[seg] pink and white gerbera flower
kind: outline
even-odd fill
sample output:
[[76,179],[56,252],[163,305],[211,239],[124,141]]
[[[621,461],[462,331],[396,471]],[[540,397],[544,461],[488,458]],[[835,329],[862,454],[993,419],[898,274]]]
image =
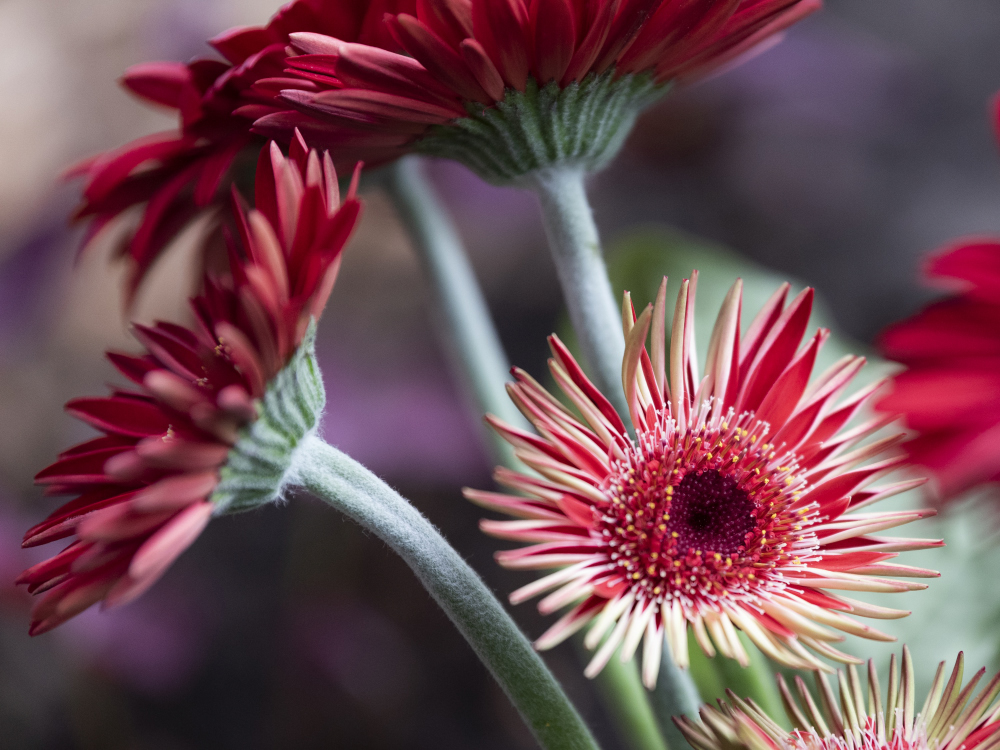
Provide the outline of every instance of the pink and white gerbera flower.
[[931,515],[931,510],[868,512],[873,503],[922,483],[920,479],[870,487],[905,460],[892,450],[902,435],[869,440],[892,419],[881,415],[844,430],[878,390],[878,382],[838,402],[865,360],[847,355],[810,383],[816,356],[829,332],[822,328],[802,346],[814,293],[808,288],[786,305],[790,285],[782,284],[741,336],[741,281],[731,287],[711,335],[704,374],[699,374],[694,345],[695,274],[680,286],[668,350],[665,340],[666,278],[655,301],[637,319],[627,293],[622,317],[627,343],[621,372],[631,424],[628,428],[557,337],[551,336],[551,374],[571,405],[562,404],[526,373],[515,369],[509,394],[539,433],[529,434],[487,416],[533,473],[497,469],[496,480],[521,496],[467,489],[470,500],[520,520],[483,520],[484,532],[529,545],[496,555],[508,569],[557,570],[511,594],[514,604],[549,591],[538,607],[544,614],[575,605],[536,642],[539,648],[550,648],[591,622],[585,644],[596,652],[585,673],[596,676],[618,648],[626,661],[643,642],[643,680],[655,686],[664,643],[678,666],[687,666],[689,628],[708,656],[717,653],[748,663],[737,629],[773,660],[795,668],[828,669],[816,654],[844,662],[857,661],[831,646],[847,633],[878,640],[894,640],[849,615],[893,619],[909,613],[861,602],[830,591],[902,592],[925,588],[926,584],[889,577],[933,577],[936,572],[887,562],[901,551],[939,546],[941,541],[878,536],[879,532]]

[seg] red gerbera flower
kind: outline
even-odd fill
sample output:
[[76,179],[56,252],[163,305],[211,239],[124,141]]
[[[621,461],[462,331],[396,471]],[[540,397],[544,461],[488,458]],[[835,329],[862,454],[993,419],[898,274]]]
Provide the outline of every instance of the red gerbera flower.
[[[741,629],[767,656],[794,668],[827,669],[811,651],[846,663],[856,660],[830,646],[848,633],[879,640],[893,639],[847,615],[892,619],[908,615],[838,595],[828,590],[899,592],[925,588],[924,584],[894,580],[885,576],[936,576],[935,572],[886,562],[903,550],[940,546],[941,541],[880,536],[878,532],[934,514],[928,510],[873,513],[867,509],[879,500],[920,484],[920,480],[868,487],[904,461],[890,451],[902,434],[859,444],[892,420],[882,415],[843,429],[865,407],[880,384],[864,388],[838,404],[838,400],[864,363],[861,357],[847,356],[809,383],[816,357],[829,331],[821,329],[801,347],[814,297],[809,288],[785,306],[789,285],[783,284],[740,336],[741,282],[734,284],[715,324],[702,377],[695,362],[693,311],[696,278],[681,284],[668,351],[665,346],[666,279],[655,302],[636,319],[627,295],[623,315],[627,343],[621,374],[635,438],[559,340],[551,336],[550,373],[577,412],[564,406],[524,372],[517,370],[509,394],[540,434],[533,435],[488,418],[536,476],[497,469],[496,481],[524,496],[467,490],[470,500],[523,520],[481,522],[485,532],[530,546],[497,554],[500,564],[515,569],[559,569],[510,595],[515,603],[554,589],[538,606],[546,614],[576,603],[536,644],[549,649],[592,621],[585,645],[598,649],[585,674],[595,676],[619,646],[624,661],[644,642],[642,678],[650,688],[655,683],[664,642],[677,665],[686,666],[689,625],[703,651],[748,662],[735,629]],[[652,328],[652,347],[644,346]]]
[[472,0],[468,2],[430,0],[417,4],[416,13],[398,12],[385,21],[402,54],[308,32],[290,35],[293,47],[306,54],[288,59],[289,73],[300,78],[293,91],[286,78],[258,83],[258,91],[276,94],[293,108],[261,117],[254,130],[268,135],[287,134],[295,126],[330,139],[351,139],[369,161],[385,161],[407,148],[461,159],[488,178],[503,182],[555,163],[600,164],[620,143],[636,111],[669,82],[689,80],[730,61],[820,6],[819,0],[637,0],[586,2],[575,0]]
[[[230,240],[231,276],[206,279],[203,293],[191,301],[198,324],[193,329],[162,322],[150,327],[135,325],[135,334],[147,351],[142,355],[108,354],[113,364],[136,387],[115,390],[110,397],[76,399],[67,404],[68,411],[104,434],[68,450],[35,478],[52,493],[77,496],[25,534],[26,548],[70,537],[73,542],[60,553],[24,572],[19,580],[32,593],[48,592],[33,608],[31,634],[46,632],[100,600],[111,606],[128,601],[146,590],[199,534],[213,513],[269,501],[280,486],[281,460],[274,460],[261,471],[278,475],[247,492],[238,475],[249,459],[264,461],[268,456],[248,455],[243,443],[268,416],[266,396],[291,362],[302,354],[309,321],[319,315],[331,290],[343,247],[360,214],[353,188],[341,206],[333,164],[296,139],[287,160],[274,144],[261,154],[256,181],[256,209],[248,210],[234,197],[235,238]],[[303,421],[302,432],[315,427]]]
[[[382,23],[384,13],[413,10],[415,0],[295,0],[279,10],[266,26],[232,29],[209,42],[225,59],[197,59],[191,63],[157,62],[136,65],[123,76],[123,84],[132,92],[149,101],[178,111],[180,128],[142,138],[77,164],[68,173],[86,178],[82,204],[76,212],[76,218],[92,218],[85,243],[129,207],[144,203],[141,221],[122,249],[132,262],[129,291],[130,296],[161,251],[183,226],[207,209],[223,205],[234,164],[241,158],[250,166],[265,140],[249,132],[255,109],[244,115],[239,109],[267,99],[249,90],[257,80],[282,75],[290,33],[307,30],[376,46],[394,45]],[[339,167],[354,163],[335,155]],[[288,132],[282,142],[289,142]]]
[[919,710],[915,697],[915,676],[910,652],[904,647],[901,671],[894,654],[890,660],[888,693],[882,693],[874,663],[869,660],[867,673],[868,691],[867,701],[862,697],[862,680],[853,666],[838,676],[840,703],[823,675],[817,675],[817,700],[800,677],[794,680],[798,699],[779,675],[779,684],[793,732],[785,729],[750,700],[744,701],[729,691],[730,702],[701,708],[700,718],[678,717],[674,720],[696,750],[972,750],[995,747],[1000,737],[1000,705],[996,701],[1000,675],[995,675],[977,695],[974,689],[987,670],[981,667],[963,688],[964,655],[960,652],[950,676],[946,679],[945,662],[939,664],[930,692]]
[[949,499],[979,483],[1000,481],[1000,241],[974,240],[949,249],[930,260],[925,272],[930,279],[959,281],[960,294],[932,304],[908,320],[892,325],[880,337],[880,348],[887,357],[906,365],[907,370],[892,378],[892,391],[878,402],[878,409],[903,414],[908,426],[919,433],[905,444],[911,461],[926,468],[933,476],[942,499]]

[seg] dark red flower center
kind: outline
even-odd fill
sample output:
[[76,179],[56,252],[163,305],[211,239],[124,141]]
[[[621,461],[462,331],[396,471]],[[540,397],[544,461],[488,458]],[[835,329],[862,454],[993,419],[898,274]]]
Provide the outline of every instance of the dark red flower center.
[[793,509],[805,480],[796,474],[797,463],[794,456],[779,456],[764,438],[763,427],[749,412],[737,421],[731,416],[713,425],[702,423],[679,436],[669,415],[639,436],[640,444],[613,463],[604,488],[610,503],[601,508],[594,530],[605,540],[610,567],[607,583],[614,589],[623,584],[644,597],[667,599],[683,597],[687,606],[696,601],[717,602],[724,598],[753,596],[760,588],[783,585],[771,572],[779,564],[799,563],[797,555],[808,545],[789,546],[810,521],[805,513]]
[[691,550],[727,555],[739,551],[746,546],[747,536],[755,529],[754,505],[747,492],[739,488],[733,478],[722,474],[715,470],[688,473],[679,484],[674,487],[667,525],[667,538],[676,539],[676,551],[682,555]]

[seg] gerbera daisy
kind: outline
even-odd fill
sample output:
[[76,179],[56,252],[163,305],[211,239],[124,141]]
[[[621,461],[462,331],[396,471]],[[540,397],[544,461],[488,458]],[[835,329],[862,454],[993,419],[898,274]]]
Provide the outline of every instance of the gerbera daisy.
[[[287,75],[275,81],[261,80],[256,89],[269,96],[277,93],[285,109],[259,118],[254,130],[268,136],[286,136],[295,127],[329,131],[327,137],[367,147],[364,158],[378,162],[395,156],[403,148],[460,160],[491,181],[505,183],[553,165],[595,169],[613,155],[622,142],[638,111],[656,98],[670,83],[687,81],[731,61],[820,6],[819,0],[640,0],[584,2],[573,0],[472,0],[468,2],[432,1],[418,4],[415,13],[400,10],[385,21],[399,51],[381,49],[329,34],[291,33],[292,46],[304,55],[289,58]],[[300,79],[292,86],[288,74]]]
[[256,208],[248,211],[234,194],[235,236],[230,239],[231,274],[224,278],[206,277],[202,294],[191,301],[197,322],[193,329],[162,322],[150,327],[135,325],[135,334],[146,350],[142,355],[108,354],[113,365],[135,386],[114,391],[110,396],[69,401],[66,410],[104,434],[68,450],[35,477],[50,493],[76,496],[24,535],[26,548],[72,537],[64,551],[24,572],[19,580],[33,594],[47,593],[33,608],[31,634],[46,632],[100,600],[109,606],[125,602],[145,591],[198,536],[213,514],[253,507],[277,498],[295,446],[314,429],[323,398],[313,361],[310,322],[319,315],[332,288],[342,250],[360,214],[353,186],[342,206],[330,156],[309,152],[297,137],[287,160],[273,142],[261,155],[256,181]]
[[798,700],[782,677],[778,678],[785,709],[794,727],[789,733],[750,700],[744,701],[729,692],[730,703],[720,702],[719,707],[703,706],[700,718],[680,717],[673,719],[696,750],[972,750],[996,747],[1000,739],[1000,704],[995,702],[1000,688],[999,673],[977,695],[973,692],[986,671],[982,667],[963,688],[964,655],[960,652],[950,675],[946,681],[945,662],[940,662],[930,691],[918,712],[916,703],[914,670],[909,650],[904,647],[900,671],[894,654],[890,660],[889,681],[885,703],[873,661],[868,661],[868,697],[864,699],[861,680],[854,666],[838,674],[840,701],[836,700],[824,674],[817,674],[819,705],[801,677],[794,679]]
[[666,278],[655,302],[636,319],[627,293],[622,313],[627,345],[621,372],[631,425],[627,427],[556,336],[551,337],[550,373],[572,406],[566,407],[523,371],[514,369],[509,394],[540,434],[528,434],[487,416],[535,475],[497,469],[496,481],[523,496],[466,490],[470,500],[521,520],[483,520],[486,533],[529,545],[497,554],[500,564],[513,569],[558,569],[510,595],[514,604],[551,590],[538,606],[544,614],[575,605],[536,642],[540,649],[550,648],[591,622],[584,644],[597,651],[585,673],[596,676],[618,648],[626,661],[643,642],[642,675],[647,687],[655,685],[664,643],[677,666],[687,666],[689,627],[705,654],[721,653],[746,665],[748,658],[735,631],[742,630],[761,651],[778,662],[795,668],[828,669],[815,654],[850,663],[854,659],[831,646],[848,633],[879,640],[893,639],[848,615],[893,619],[909,613],[856,601],[833,591],[902,592],[927,586],[890,577],[936,577],[933,571],[887,563],[901,551],[942,545],[940,541],[880,536],[879,532],[934,514],[931,510],[871,512],[867,509],[880,500],[920,484],[920,480],[868,486],[903,462],[892,450],[901,434],[864,442],[892,420],[881,415],[845,429],[881,385],[873,384],[837,402],[865,361],[848,355],[809,383],[816,356],[829,332],[821,329],[800,348],[810,315],[814,291],[806,289],[786,305],[789,284],[781,286],[740,336],[741,281],[733,285],[717,318],[702,377],[694,352],[695,275],[680,286],[668,351],[665,342]]
[[974,240],[950,249],[931,259],[926,268],[927,277],[934,280],[957,280],[962,291],[955,296],[932,304],[911,318],[891,326],[880,337],[879,346],[884,356],[904,364],[908,369],[892,378],[892,391],[878,402],[877,409],[904,414],[907,426],[918,433],[904,444],[911,461],[929,470],[941,498],[947,500],[982,482],[1000,481],[1000,298],[1000,241]]
[[[381,21],[385,12],[413,12],[415,0],[295,0],[279,10],[266,26],[232,29],[209,42],[224,59],[201,58],[189,63],[165,62],[142,63],[128,70],[121,81],[127,89],[148,101],[178,111],[179,129],[151,135],[86,160],[70,169],[68,174],[86,179],[82,203],[74,216],[91,219],[84,244],[130,207],[144,203],[141,220],[123,244],[122,251],[131,261],[129,295],[133,294],[153,261],[183,226],[205,211],[223,207],[234,172],[244,161],[249,170],[266,140],[249,132],[256,111],[251,105],[267,101],[249,90],[256,80],[282,75],[291,32],[309,31],[376,46],[395,45]],[[349,154],[338,152],[333,154],[340,168],[354,163]],[[281,143],[291,141],[288,132]]]

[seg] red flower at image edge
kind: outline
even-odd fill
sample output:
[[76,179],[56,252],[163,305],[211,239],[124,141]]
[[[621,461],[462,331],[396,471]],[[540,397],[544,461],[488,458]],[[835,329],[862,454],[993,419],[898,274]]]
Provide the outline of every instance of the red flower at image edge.
[[530,77],[540,86],[555,80],[561,87],[613,69],[617,76],[649,72],[658,83],[694,79],[739,57],[820,6],[820,0],[633,0],[586,2],[579,0],[473,0],[426,0],[417,4],[415,13],[401,11],[385,19],[399,53],[326,34],[291,34],[292,47],[305,54],[288,58],[288,74],[299,77],[293,88],[285,77],[259,82],[257,90],[289,105],[276,112],[270,103],[246,108],[259,115],[254,131],[279,138],[298,126],[315,143],[350,142],[356,156],[372,163],[391,159],[434,127],[469,115],[468,107],[490,107],[504,99],[506,90],[524,91]]
[[[376,46],[394,45],[381,21],[384,13],[412,10],[414,0],[297,0],[280,9],[266,26],[232,29],[209,42],[225,60],[202,58],[186,64],[174,62],[150,62],[131,67],[121,81],[131,92],[152,103],[178,111],[180,128],[148,136],[84,161],[69,170],[69,175],[86,179],[82,203],[74,216],[91,219],[83,246],[128,208],[144,203],[137,228],[131,230],[121,251],[132,261],[128,292],[131,296],[158,255],[183,227],[208,208],[223,206],[234,164],[241,160],[250,168],[265,139],[250,132],[252,120],[236,111],[249,103],[267,101],[249,90],[257,80],[282,75],[290,33],[307,30]],[[334,153],[339,169],[354,164]],[[290,142],[290,132],[284,134],[283,143]]]
[[[576,411],[572,412],[523,371],[515,370],[510,396],[538,431],[536,436],[487,417],[535,475],[497,468],[495,480],[522,496],[466,489],[468,499],[519,520],[481,522],[486,533],[528,545],[496,554],[501,566],[522,570],[556,570],[510,595],[515,604],[549,591],[538,607],[544,615],[573,605],[538,641],[538,648],[550,648],[589,624],[585,645],[597,651],[585,673],[593,678],[620,647],[623,662],[643,643],[642,676],[648,688],[655,684],[664,647],[679,666],[687,666],[689,628],[703,651],[749,663],[737,629],[773,660],[793,668],[828,669],[816,654],[844,662],[858,661],[833,647],[846,633],[879,640],[895,640],[848,615],[893,619],[910,614],[841,596],[838,590],[892,592],[920,589],[927,585],[890,578],[936,576],[935,572],[888,562],[901,551],[941,546],[940,540],[885,537],[877,533],[933,514],[932,510],[868,512],[873,503],[923,483],[916,480],[869,486],[905,461],[894,449],[903,435],[875,436],[892,418],[879,415],[848,429],[882,384],[877,382],[839,401],[865,361],[849,354],[813,380],[813,365],[829,331],[821,329],[800,348],[812,309],[813,291],[808,288],[786,305],[789,284],[782,285],[740,336],[741,283],[731,288],[713,330],[702,377],[695,361],[693,312],[696,275],[680,289],[668,351],[664,342],[665,279],[656,302],[636,320],[627,296],[623,317],[627,344],[621,373],[635,438],[558,338],[551,336],[550,374]],[[652,348],[644,345],[652,329]]]
[[879,345],[883,355],[906,366],[906,370],[892,378],[892,391],[877,403],[879,410],[904,414],[907,425],[918,434],[904,444],[912,462],[926,468],[933,475],[940,498],[946,501],[982,482],[1000,481],[1000,242],[986,239],[959,245],[932,258],[925,269],[930,280],[950,280],[950,286],[961,290],[957,295],[931,304],[913,317],[889,327],[880,337]]
[[310,320],[319,316],[332,289],[342,250],[358,218],[360,206],[354,196],[355,184],[341,206],[333,164],[327,155],[320,157],[297,137],[286,160],[275,144],[261,153],[256,178],[255,209],[247,210],[234,195],[235,237],[230,239],[231,274],[225,278],[206,277],[202,294],[191,301],[197,323],[192,329],[165,322],[133,329],[146,350],[143,355],[109,354],[110,361],[135,387],[115,390],[110,397],[77,399],[67,403],[67,411],[104,434],[68,450],[35,478],[51,494],[76,496],[24,535],[24,546],[31,547],[67,538],[74,540],[62,552],[24,572],[18,580],[32,594],[46,594],[32,609],[31,635],[48,631],[100,600],[109,606],[127,602],[145,591],[201,532],[215,509],[211,499],[228,456],[241,431],[258,418],[256,402],[301,344]]

